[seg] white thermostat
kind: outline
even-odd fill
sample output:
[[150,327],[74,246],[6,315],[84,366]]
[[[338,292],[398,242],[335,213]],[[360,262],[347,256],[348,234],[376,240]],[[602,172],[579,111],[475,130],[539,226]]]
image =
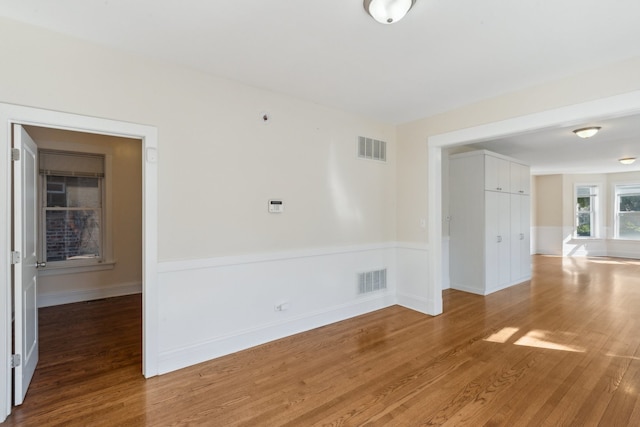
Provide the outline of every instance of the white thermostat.
[[268,211],[271,213],[282,213],[284,210],[284,205],[282,200],[269,200],[268,205]]

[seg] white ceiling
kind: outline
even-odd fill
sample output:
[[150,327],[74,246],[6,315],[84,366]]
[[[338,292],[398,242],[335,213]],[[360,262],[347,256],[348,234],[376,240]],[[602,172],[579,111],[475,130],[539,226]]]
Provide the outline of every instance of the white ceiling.
[[[418,0],[405,19],[393,25],[381,25],[372,20],[363,9],[362,0],[134,0],[1,0],[0,16],[44,27],[114,48],[180,64],[222,77],[391,123],[403,123],[498,95],[603,66],[617,61],[640,56],[640,0]],[[552,145],[553,134],[545,132],[543,140]],[[553,147],[565,147],[563,138],[554,143]],[[625,144],[632,144],[632,138],[627,134]],[[608,153],[615,158],[620,150]]]
[[[640,116],[634,115],[611,119],[588,122],[575,126],[542,130],[526,134],[470,145],[474,148],[485,149],[509,156],[530,164],[533,175],[553,174],[613,173],[618,172],[640,171]],[[586,139],[578,138],[572,130],[588,126],[599,126],[603,128],[593,137]],[[617,159],[634,157],[638,159],[633,165],[621,165]]]

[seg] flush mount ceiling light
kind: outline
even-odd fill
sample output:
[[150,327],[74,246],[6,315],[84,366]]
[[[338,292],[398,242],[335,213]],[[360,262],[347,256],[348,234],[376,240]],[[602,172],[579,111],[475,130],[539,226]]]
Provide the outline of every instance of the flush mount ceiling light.
[[619,159],[620,164],[629,165],[634,163],[636,159],[635,157],[626,157],[628,158],[623,158]]
[[577,129],[573,131],[576,135],[582,138],[589,138],[595,135],[601,128],[602,127],[587,127],[583,128]]
[[392,24],[402,19],[415,3],[416,0],[364,0],[364,9],[378,22],[384,24]]

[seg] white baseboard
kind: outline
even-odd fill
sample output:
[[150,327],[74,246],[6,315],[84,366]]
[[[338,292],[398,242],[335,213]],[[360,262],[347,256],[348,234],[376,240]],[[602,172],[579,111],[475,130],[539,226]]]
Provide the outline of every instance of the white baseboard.
[[142,293],[142,284],[139,282],[135,282],[95,289],[78,290],[49,293],[42,293],[38,294],[38,308],[99,299],[120,296]]
[[406,308],[426,314],[429,314],[431,309],[433,306],[433,302],[430,300],[419,296],[406,294],[398,292],[396,298],[397,296],[397,304]]
[[609,251],[606,256],[617,258],[636,259],[640,259],[640,253],[636,252],[626,251]]
[[494,288],[488,290],[482,295],[488,295],[508,288],[514,286],[521,284],[527,281],[531,280],[531,276],[527,276],[527,277],[522,278],[504,285]]
[[522,278],[497,287],[485,290],[479,289],[457,284],[452,284],[452,289],[458,290],[474,294],[479,295],[485,296],[508,288],[525,282],[531,279],[531,275],[526,277]]
[[233,353],[303,332],[391,306],[396,304],[395,296],[389,292],[375,297],[371,297],[302,316],[271,324],[265,325],[208,340],[185,347],[161,353],[158,359],[158,367],[159,375],[219,357]]
[[484,291],[480,289],[452,283],[450,289],[471,293],[478,295],[485,295]]

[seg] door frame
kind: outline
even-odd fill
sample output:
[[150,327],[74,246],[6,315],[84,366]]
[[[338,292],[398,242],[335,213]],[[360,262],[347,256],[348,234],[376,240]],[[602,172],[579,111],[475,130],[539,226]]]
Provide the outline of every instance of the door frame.
[[442,248],[442,191],[442,149],[455,146],[468,144],[549,129],[567,127],[584,123],[640,113],[640,90],[622,94],[566,106],[454,131],[427,137],[428,169],[428,234],[430,253],[428,267],[427,297],[430,302],[428,314],[435,315],[442,313],[442,283],[443,273],[442,261],[443,257]]
[[158,237],[158,154],[157,127],[22,106],[0,103],[0,162],[7,166],[4,173],[0,174],[0,200],[4,201],[5,208],[0,210],[0,238],[0,279],[0,312],[7,313],[0,317],[0,365],[6,368],[0,368],[0,423],[11,413],[12,375],[9,360],[11,352],[12,323],[11,314],[11,266],[10,262],[12,205],[11,194],[12,177],[11,170],[12,127],[13,123],[74,131],[101,134],[139,139],[141,143],[142,157],[142,285],[143,300],[142,329],[142,374],[148,378],[158,374],[158,363],[157,359],[158,339],[157,305],[158,259],[157,249]]

